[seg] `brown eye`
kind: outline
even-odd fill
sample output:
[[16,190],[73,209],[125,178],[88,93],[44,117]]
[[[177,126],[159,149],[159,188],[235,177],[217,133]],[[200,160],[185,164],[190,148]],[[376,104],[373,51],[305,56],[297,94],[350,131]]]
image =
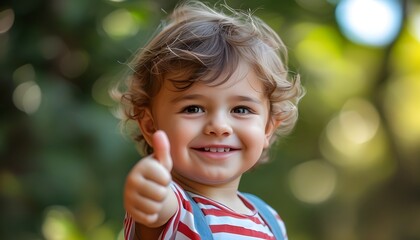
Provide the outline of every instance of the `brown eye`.
[[201,108],[203,107],[192,105],[194,106],[188,106],[184,108],[182,112],[191,114],[194,113],[201,113],[205,111]]
[[239,107],[235,107],[232,111],[233,113],[242,114],[247,114],[252,113],[250,109],[247,107],[241,106]]

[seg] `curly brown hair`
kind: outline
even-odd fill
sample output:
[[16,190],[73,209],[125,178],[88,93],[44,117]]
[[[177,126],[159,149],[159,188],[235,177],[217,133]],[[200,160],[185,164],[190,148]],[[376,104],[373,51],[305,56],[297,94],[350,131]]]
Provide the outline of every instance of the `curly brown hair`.
[[[271,139],[271,143],[276,140],[277,136],[289,133],[295,125],[298,113],[297,105],[304,92],[297,74],[293,79],[289,79],[289,72],[286,66],[287,60],[287,49],[276,32],[260,19],[247,12],[235,10],[226,5],[222,4],[218,11],[198,1],[187,1],[178,5],[161,26],[158,32],[145,47],[139,50],[129,65],[133,72],[125,79],[123,88],[120,84],[114,93],[123,108],[122,121],[126,123],[130,120],[137,121],[142,118],[145,109],[150,107],[151,100],[159,91],[167,76],[171,75],[170,81],[181,91],[186,89],[196,82],[202,82],[212,86],[222,84],[228,80],[237,67],[240,61],[244,61],[249,64],[263,83],[265,93],[270,103],[270,113],[273,118],[282,122]],[[153,151],[144,138],[140,131],[135,138],[139,142],[144,154],[149,154]],[[266,151],[260,160],[266,159]]]

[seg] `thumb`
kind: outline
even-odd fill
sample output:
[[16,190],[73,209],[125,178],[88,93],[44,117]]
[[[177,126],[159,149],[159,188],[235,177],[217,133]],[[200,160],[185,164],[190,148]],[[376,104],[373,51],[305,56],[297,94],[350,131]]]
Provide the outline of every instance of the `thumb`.
[[173,163],[172,164],[172,159],[170,153],[170,144],[167,136],[165,132],[161,130],[157,130],[153,135],[152,141],[154,152],[154,158],[155,158],[169,171],[171,171]]

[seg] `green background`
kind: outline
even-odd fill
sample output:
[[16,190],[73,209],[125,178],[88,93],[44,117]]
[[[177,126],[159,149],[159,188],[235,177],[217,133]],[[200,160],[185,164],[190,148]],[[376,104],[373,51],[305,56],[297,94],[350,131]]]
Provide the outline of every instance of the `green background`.
[[[129,71],[126,64],[136,50],[148,41],[166,12],[170,12],[176,2],[160,0],[118,1],[94,0],[59,0],[41,1],[7,0],[0,2],[0,239],[38,240],[122,239],[122,225],[124,214],[122,203],[122,190],[126,173],[140,158],[132,140],[120,133],[117,119],[112,115],[115,105],[108,95],[109,87]],[[243,176],[241,190],[255,193],[271,204],[281,215],[286,224],[290,240],[385,240],[389,239],[408,240],[420,239],[420,5],[418,1],[406,1],[404,24],[396,40],[385,47],[372,47],[355,44],[345,38],[335,20],[334,12],[337,1],[311,0],[285,0],[281,1],[229,0],[228,4],[233,7],[253,11],[277,31],[289,48],[290,70],[300,74],[307,93],[300,105],[300,117],[294,132],[273,145],[270,162]]]

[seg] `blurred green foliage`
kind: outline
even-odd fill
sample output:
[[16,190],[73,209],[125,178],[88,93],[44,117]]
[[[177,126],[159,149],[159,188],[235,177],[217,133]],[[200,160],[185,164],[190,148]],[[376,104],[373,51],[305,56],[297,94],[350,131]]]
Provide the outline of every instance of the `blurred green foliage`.
[[[109,86],[130,71],[125,64],[136,50],[150,38],[160,21],[175,5],[176,1],[150,0],[94,0],[90,1],[78,0],[4,0],[0,5],[0,239],[33,240],[123,239],[121,231],[124,212],[122,205],[122,190],[125,176],[132,165],[139,159],[134,143],[119,132],[117,119],[111,114],[114,104],[108,95]],[[300,73],[307,93],[300,106],[300,119],[294,133],[281,140],[273,147],[271,163],[262,166],[244,176],[241,190],[257,193],[279,211],[286,223],[290,240],[420,239],[420,22],[420,4],[415,1],[406,1],[405,21],[399,37],[389,46],[378,48],[357,45],[348,41],[340,32],[334,17],[335,1],[313,0],[256,1],[250,0],[229,0],[228,4],[234,8],[251,9],[278,32],[289,48],[291,71]]]

